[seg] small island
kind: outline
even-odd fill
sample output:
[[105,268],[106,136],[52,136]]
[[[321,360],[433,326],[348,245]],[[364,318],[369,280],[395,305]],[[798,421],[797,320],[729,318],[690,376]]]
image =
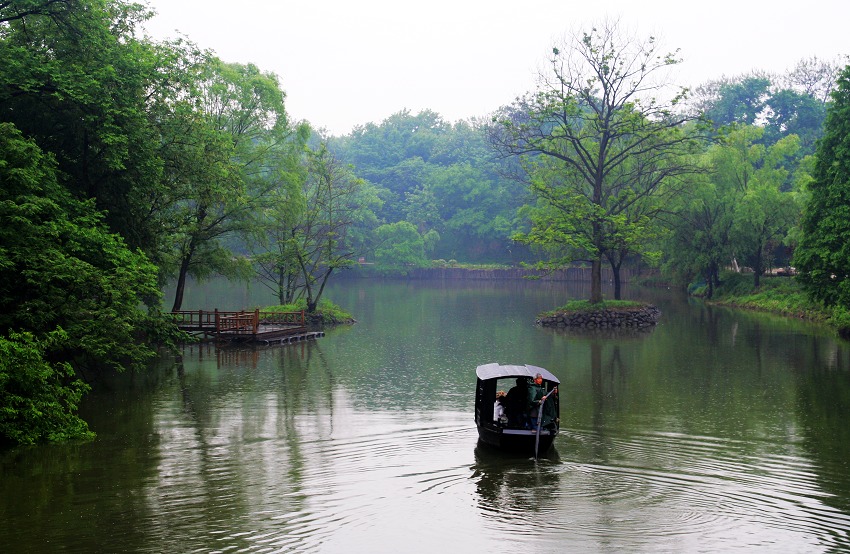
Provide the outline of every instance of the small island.
[[627,328],[642,328],[656,325],[660,316],[660,311],[656,306],[634,301],[618,301],[614,300],[593,304],[587,301],[573,301],[562,307],[551,311],[542,313],[536,320],[536,324],[545,327],[568,327],[594,329]]

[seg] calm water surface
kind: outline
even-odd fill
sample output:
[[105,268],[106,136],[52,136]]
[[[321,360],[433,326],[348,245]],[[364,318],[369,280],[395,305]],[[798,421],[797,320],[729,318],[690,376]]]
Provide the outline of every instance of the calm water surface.
[[[358,317],[357,325],[330,330],[315,342],[256,348],[186,347],[179,358],[164,359],[148,373],[99,382],[82,411],[99,437],[90,443],[17,449],[0,453],[0,552],[446,552],[842,552],[850,549],[850,349],[819,327],[775,317],[708,307],[665,292],[630,289],[628,296],[653,301],[663,310],[661,324],[650,332],[593,334],[546,330],[532,325],[535,314],[587,293],[562,284],[387,282],[350,281],[336,284],[328,295]],[[475,366],[490,362],[540,364],[562,379],[562,431],[551,454],[540,460],[506,456],[478,446],[472,411]],[[232,308],[273,303],[260,290],[221,285],[189,290],[186,308]]]

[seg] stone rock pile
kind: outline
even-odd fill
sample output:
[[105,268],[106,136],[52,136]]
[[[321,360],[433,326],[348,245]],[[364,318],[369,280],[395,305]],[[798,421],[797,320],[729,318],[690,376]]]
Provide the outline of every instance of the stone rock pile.
[[626,327],[633,328],[642,328],[656,325],[660,315],[660,311],[657,307],[650,305],[639,308],[629,309],[602,309],[594,311],[588,311],[568,313],[563,312],[537,319],[536,324],[546,327],[576,327],[592,329],[600,329]]

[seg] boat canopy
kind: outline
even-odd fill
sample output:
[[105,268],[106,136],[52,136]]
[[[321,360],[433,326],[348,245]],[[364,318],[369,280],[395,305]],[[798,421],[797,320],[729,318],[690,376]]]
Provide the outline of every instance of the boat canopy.
[[497,363],[490,363],[476,367],[476,374],[478,379],[485,380],[500,378],[515,377],[526,377],[533,378],[537,373],[541,374],[544,380],[556,383],[560,382],[556,376],[547,370],[543,368],[531,365],[501,365]]

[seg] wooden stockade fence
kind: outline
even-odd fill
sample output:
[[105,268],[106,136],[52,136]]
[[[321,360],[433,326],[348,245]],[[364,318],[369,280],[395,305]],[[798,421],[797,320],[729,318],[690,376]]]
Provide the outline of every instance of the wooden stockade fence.
[[[512,280],[522,280],[532,277],[538,278],[543,281],[591,282],[591,267],[571,267],[548,271],[523,268],[472,269],[451,267],[436,267],[431,268],[414,269],[408,272],[407,278],[414,279],[472,280],[495,280],[499,281]],[[623,268],[620,273],[621,283],[628,283],[635,278],[652,274],[652,271],[642,268]],[[601,267],[601,275],[603,283],[613,282],[613,275],[610,267]]]
[[177,326],[182,330],[221,340],[261,342],[289,342],[293,339],[312,338],[324,335],[320,332],[308,332],[304,311],[296,312],[261,312],[258,308],[253,311],[222,311],[216,310],[178,311],[171,313]]

